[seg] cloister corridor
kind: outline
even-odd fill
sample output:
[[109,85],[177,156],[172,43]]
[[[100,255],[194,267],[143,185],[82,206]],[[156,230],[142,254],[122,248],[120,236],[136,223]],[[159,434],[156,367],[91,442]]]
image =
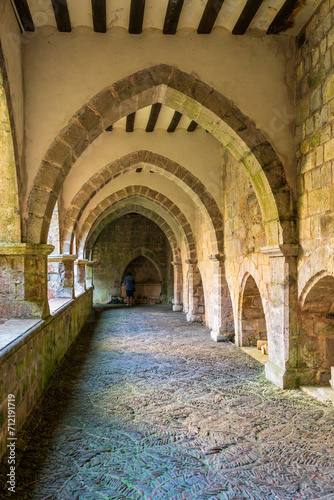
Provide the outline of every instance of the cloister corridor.
[[[59,366],[47,390],[38,402],[19,435],[17,443],[17,499],[49,499],[113,499],[178,500],[185,499],[268,500],[272,499],[299,500],[333,500],[334,473],[333,407],[316,401],[299,390],[282,390],[265,379],[263,365],[229,342],[217,344],[211,341],[208,329],[200,324],[186,322],[184,313],[174,312],[166,305],[126,307],[111,305],[98,308]],[[7,471],[5,461],[1,467],[1,498],[11,498],[11,493],[3,489]]]

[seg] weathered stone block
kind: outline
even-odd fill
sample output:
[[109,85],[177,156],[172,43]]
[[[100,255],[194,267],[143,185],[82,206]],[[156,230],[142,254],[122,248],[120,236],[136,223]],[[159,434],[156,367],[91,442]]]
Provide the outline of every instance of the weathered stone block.
[[90,142],[89,137],[87,131],[83,126],[79,125],[74,121],[71,121],[67,127],[61,132],[61,137],[64,142],[70,146],[75,156],[79,157],[82,153],[88,146]]
[[312,215],[324,212],[329,208],[329,192],[327,189],[323,188],[324,189],[319,189],[309,193],[308,198],[308,203],[309,213]]
[[324,101],[325,103],[329,101],[334,98],[334,71],[333,73],[329,75],[325,81],[323,89],[323,95]]
[[327,161],[332,160],[334,157],[334,138],[324,144],[324,160]]

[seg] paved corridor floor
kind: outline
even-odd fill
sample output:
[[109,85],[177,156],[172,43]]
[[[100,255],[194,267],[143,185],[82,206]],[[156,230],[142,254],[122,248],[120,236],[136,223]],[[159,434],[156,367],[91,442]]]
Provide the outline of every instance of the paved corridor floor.
[[[263,366],[230,343],[217,344],[211,341],[209,330],[201,325],[186,323],[183,313],[174,313],[168,307],[113,307],[97,312],[96,320],[88,325],[65,359],[46,393],[29,419],[18,440],[17,499],[143,499],[147,500],[216,499],[238,500],[301,499],[334,499],[334,407],[319,403],[299,391],[281,391],[264,379]],[[4,486],[6,469],[2,463],[0,498],[8,498]]]

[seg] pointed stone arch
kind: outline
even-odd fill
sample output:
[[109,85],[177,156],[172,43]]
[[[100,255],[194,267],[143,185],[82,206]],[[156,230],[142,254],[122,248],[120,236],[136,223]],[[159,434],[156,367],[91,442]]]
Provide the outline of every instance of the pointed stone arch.
[[234,296],[234,315],[236,328],[235,337],[235,342],[237,346],[243,346],[243,308],[244,292],[247,281],[251,276],[258,290],[263,310],[266,328],[269,349],[270,349],[271,339],[271,330],[269,304],[270,305],[268,288],[269,284],[264,281],[259,272],[259,271],[253,261],[249,257],[245,257],[240,267],[238,277],[238,288]]
[[155,267],[158,273],[160,279],[162,282],[162,274],[159,265],[159,261],[157,257],[152,250],[147,249],[142,247],[138,247],[140,248],[135,249],[129,254],[125,256],[119,264],[117,268],[118,274],[121,275],[129,264],[137,257],[142,256],[148,259]]
[[196,246],[193,231],[188,221],[185,216],[175,204],[165,196],[147,187],[138,185],[132,185],[120,190],[107,197],[91,211],[81,227],[78,236],[78,247],[82,246],[84,247],[89,233],[95,222],[114,205],[123,200],[127,200],[139,196],[142,198],[151,200],[157,205],[162,207],[176,222],[183,234],[187,250],[187,256],[186,263],[189,267],[189,282],[190,311],[187,311],[187,317],[188,321],[196,321],[200,318],[201,322],[205,316],[205,309],[203,299],[198,300],[196,296],[196,289],[199,290],[202,285],[202,279],[198,266]]
[[128,154],[104,167],[90,178],[81,188],[73,199],[64,217],[63,230],[63,240],[65,249],[72,248],[75,230],[84,210],[97,193],[114,179],[120,175],[134,170],[139,166],[153,168],[156,172],[169,178],[176,179],[183,187],[196,204],[198,204],[208,223],[212,248],[211,253],[224,253],[223,225],[223,217],[215,200],[201,181],[181,165],[168,158],[150,151],[142,150]]
[[100,216],[92,227],[87,237],[85,249],[82,245],[78,251],[79,257],[84,256],[89,259],[92,258],[92,250],[95,242],[104,228],[112,222],[125,215],[133,212],[138,213],[149,219],[158,225],[165,235],[171,247],[173,258],[173,275],[174,287],[173,310],[178,311],[183,309],[182,303],[183,289],[183,266],[181,258],[181,253],[179,243],[173,230],[165,219],[152,210],[141,205],[132,203],[118,208],[119,202],[112,207]]
[[283,167],[275,151],[262,133],[251,120],[241,113],[234,103],[208,85],[172,66],[161,64],[137,72],[102,90],[78,111],[55,139],[44,156],[28,199],[26,218],[25,236],[26,242],[46,242],[51,215],[61,187],[74,162],[93,141],[109,126],[121,118],[142,108],[158,102],[163,103],[195,121],[218,139],[245,168],[249,175],[261,207],[268,245],[274,245],[294,242],[296,238],[296,229],[294,219],[296,209],[293,193],[286,181]]
[[157,205],[162,207],[177,223],[184,235],[187,248],[187,258],[192,259],[197,261],[197,255],[194,235],[189,222],[179,208],[170,200],[165,196],[147,187],[139,185],[132,185],[120,190],[107,197],[90,212],[80,229],[77,240],[78,249],[82,245],[84,246],[90,231],[96,221],[107,211],[114,205],[123,200],[139,196],[142,198],[151,200]]
[[180,262],[180,249],[174,232],[165,220],[156,213],[149,209],[136,204],[132,204],[117,208],[118,202],[112,209],[111,213],[105,214],[98,218],[96,222],[92,227],[87,236],[85,249],[81,246],[78,250],[79,257],[85,258],[90,258],[93,246],[99,235],[105,227],[122,216],[133,212],[138,213],[146,217],[156,223],[164,233],[171,247],[174,261]]
[[257,340],[267,340],[267,328],[262,299],[258,286],[253,276],[248,271],[244,276],[242,281],[239,306],[239,315],[240,327],[238,345],[245,346],[256,346]]
[[301,369],[299,373],[301,385],[320,384],[328,384],[331,376],[331,367],[334,366],[334,275],[324,271],[320,271],[316,275],[312,276],[305,286],[300,304],[298,327],[298,365]]

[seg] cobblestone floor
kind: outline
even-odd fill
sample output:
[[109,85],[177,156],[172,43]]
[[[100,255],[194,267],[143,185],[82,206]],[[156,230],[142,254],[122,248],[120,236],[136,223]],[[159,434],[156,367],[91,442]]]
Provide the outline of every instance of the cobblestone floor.
[[[174,313],[165,307],[156,307],[111,308],[98,312],[96,321],[90,324],[72,349],[20,435],[18,459],[17,499],[124,499],[167,500],[196,499],[258,500],[281,499],[334,499],[334,407],[321,404],[299,391],[281,391],[265,380],[262,365],[231,344],[213,343],[206,327],[196,324],[186,324],[183,313]],[[6,466],[2,463],[0,498],[7,498],[5,483]]]

